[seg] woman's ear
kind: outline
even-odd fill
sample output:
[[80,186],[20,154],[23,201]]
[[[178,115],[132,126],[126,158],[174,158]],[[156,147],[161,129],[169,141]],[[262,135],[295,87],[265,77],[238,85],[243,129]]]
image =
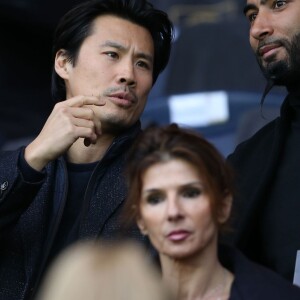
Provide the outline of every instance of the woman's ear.
[[68,59],[68,58],[66,54],[66,50],[62,49],[60,49],[56,54],[55,58],[55,62],[54,67],[57,74],[63,79],[68,79],[69,77],[69,69],[71,65],[71,63]]
[[143,220],[139,217],[137,220],[137,224],[140,230],[143,235],[148,235],[148,232],[145,224]]
[[228,219],[231,213],[232,204],[233,198],[231,194],[229,194],[223,198],[222,203],[218,212],[218,222],[221,224],[225,223]]

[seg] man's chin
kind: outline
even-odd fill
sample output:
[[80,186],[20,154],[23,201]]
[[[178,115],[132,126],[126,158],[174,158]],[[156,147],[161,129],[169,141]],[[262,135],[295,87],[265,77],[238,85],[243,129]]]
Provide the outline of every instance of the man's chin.
[[288,78],[290,74],[289,66],[288,66],[287,62],[283,61],[275,61],[277,62],[272,62],[267,64],[267,66],[263,67],[262,68],[263,72],[265,76],[268,80],[272,80],[275,85],[284,85],[288,82]]
[[102,129],[103,133],[114,135],[116,136],[120,134],[126,130],[131,126],[128,122],[120,120],[109,120],[107,121],[102,123]]

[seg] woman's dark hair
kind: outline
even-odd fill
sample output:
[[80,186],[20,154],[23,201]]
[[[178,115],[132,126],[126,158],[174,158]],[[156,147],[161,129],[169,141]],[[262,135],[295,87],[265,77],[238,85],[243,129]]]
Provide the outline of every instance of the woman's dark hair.
[[212,212],[213,217],[220,228],[224,228],[228,224],[218,224],[217,217],[225,197],[233,195],[234,190],[233,185],[233,172],[223,157],[215,147],[196,132],[188,129],[180,128],[175,124],[173,124],[163,127],[152,126],[144,130],[135,142],[129,154],[127,163],[126,174],[129,189],[127,201],[124,208],[124,219],[126,218],[129,224],[135,222],[139,216],[139,210],[143,183],[142,181],[143,175],[148,168],[157,163],[168,161],[174,159],[180,159],[186,161],[196,168],[206,191],[210,199]]
[[[94,20],[101,15],[114,15],[124,19],[128,20],[145,28],[150,32],[154,43],[154,54],[153,85],[159,74],[163,71],[167,64],[169,59],[173,37],[173,26],[166,13],[160,10],[154,9],[152,5],[146,0],[92,0],[81,4],[75,7],[64,15],[57,26],[54,37],[53,48],[53,59],[59,49],[64,49],[70,62],[75,65],[81,45],[86,38],[91,34]],[[52,93],[53,99],[57,102],[65,99],[66,95],[65,83],[63,79],[59,77],[53,67],[52,76]]]

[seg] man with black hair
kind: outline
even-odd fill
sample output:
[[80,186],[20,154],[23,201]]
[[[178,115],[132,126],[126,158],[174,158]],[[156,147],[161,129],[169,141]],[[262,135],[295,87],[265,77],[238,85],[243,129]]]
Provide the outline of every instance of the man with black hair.
[[299,216],[300,206],[300,186],[299,182],[300,150],[300,18],[300,1],[275,1],[247,0],[244,12],[250,23],[250,43],[259,64],[268,82],[264,97],[274,84],[287,87],[288,94],[282,105],[280,116],[257,132],[252,138],[240,144],[228,159],[236,169],[238,196],[235,202],[235,217],[233,241],[238,247],[252,259],[276,271],[289,280],[293,281],[297,252],[300,248],[300,220]]
[[[52,80],[52,93],[56,104],[39,135],[27,146],[14,151],[0,153],[0,298],[13,300],[31,299],[35,294],[45,270],[58,253],[71,244],[82,239],[120,239],[122,226],[118,217],[126,195],[126,185],[123,176],[123,167],[129,147],[141,130],[139,119],[146,104],[148,95],[160,72],[164,69],[168,62],[173,34],[172,25],[165,13],[155,9],[145,0],[94,0],[83,3],[69,11],[61,20],[55,32],[53,50],[54,66]],[[147,241],[134,228],[125,234],[143,242]]]

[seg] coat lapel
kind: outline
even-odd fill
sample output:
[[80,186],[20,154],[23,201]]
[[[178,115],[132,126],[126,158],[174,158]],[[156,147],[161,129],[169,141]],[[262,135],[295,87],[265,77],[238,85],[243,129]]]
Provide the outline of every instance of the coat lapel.
[[110,166],[102,166],[105,170],[99,173],[95,179],[97,183],[94,191],[90,191],[94,196],[87,197],[81,221],[79,232],[80,238],[94,238],[101,234],[104,227],[113,215],[114,215],[125,199],[126,189],[125,180],[123,176],[123,170],[124,160],[122,157],[113,162]]

